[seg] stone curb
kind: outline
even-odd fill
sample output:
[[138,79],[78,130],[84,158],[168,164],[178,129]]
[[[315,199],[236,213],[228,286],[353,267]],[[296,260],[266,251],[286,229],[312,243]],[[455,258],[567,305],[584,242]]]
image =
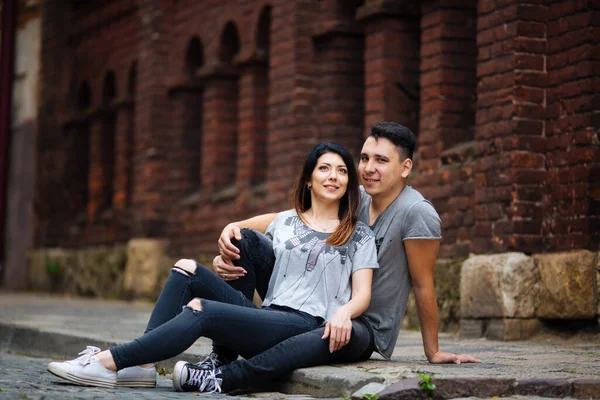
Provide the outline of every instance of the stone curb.
[[[517,381],[513,379],[481,378],[433,378],[432,382],[436,387],[432,394],[433,400],[437,400],[472,397],[477,398],[488,398],[503,397],[515,395],[551,398],[563,398],[568,396],[579,399],[600,399],[600,379],[571,380],[561,379],[530,379]],[[420,378],[409,378],[397,382],[378,393],[379,399],[384,400],[426,399],[428,395],[419,387]]]
[[[378,396],[380,400],[426,399],[426,394],[419,386],[420,378],[403,379],[385,387],[383,378],[375,374],[333,366],[322,366],[297,370],[284,381],[275,386],[279,391],[291,394],[309,394],[315,397],[348,397],[352,392],[355,399],[359,399],[366,393]],[[519,395],[527,396],[531,395],[552,398],[561,398],[569,396],[579,399],[600,399],[600,379],[581,379],[577,380],[557,379],[531,379],[523,380],[491,378],[433,378],[432,382],[437,386],[432,395],[433,400],[472,397],[487,397]],[[91,343],[95,344],[103,348],[107,348],[120,344],[112,341],[101,341],[86,337],[53,332],[46,332],[36,328],[20,326],[0,322],[0,350],[36,357],[69,358]],[[159,367],[172,369],[176,361],[184,359],[194,360],[203,355],[187,352],[175,358],[160,362]]]

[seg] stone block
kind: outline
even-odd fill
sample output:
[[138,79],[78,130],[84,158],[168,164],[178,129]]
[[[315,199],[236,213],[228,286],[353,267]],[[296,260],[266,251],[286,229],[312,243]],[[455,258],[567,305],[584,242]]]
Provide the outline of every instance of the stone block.
[[44,248],[32,250],[28,253],[27,274],[27,286],[29,290],[44,292],[62,292],[64,289],[64,272],[68,265],[71,265],[73,256],[71,252],[60,248]]
[[123,271],[125,267],[126,257],[126,253],[125,246],[117,246],[103,247],[92,247],[70,251],[73,257],[64,272],[65,286],[65,292],[86,296],[101,297],[118,297],[121,293],[123,278]]
[[597,312],[596,298],[597,294],[594,284],[594,278],[596,259],[596,254],[585,250],[562,253],[542,254],[534,256],[540,272],[540,282],[539,305],[536,311],[537,317],[551,319],[568,318],[579,319],[595,317]]
[[484,335],[486,324],[487,326],[487,320],[479,319],[461,319],[460,324],[460,337],[464,339],[480,338]]
[[379,393],[379,400],[410,400],[414,399],[418,400],[427,398],[426,393],[421,388],[419,384],[422,378],[409,378],[398,381]]
[[503,253],[503,254],[471,256],[463,263],[460,282],[460,306],[461,317],[466,319],[481,318],[534,318],[535,304],[539,288],[539,272],[532,258],[520,253]]
[[580,379],[572,382],[573,388],[573,397],[579,399],[600,399],[600,379]]
[[28,288],[37,291],[68,293],[74,295],[100,297],[116,297],[120,295],[122,284],[122,278],[126,255],[124,246],[89,247],[82,249],[66,249],[58,248],[38,249],[30,252],[28,260]]
[[572,385],[569,381],[561,379],[530,379],[526,380],[520,380],[515,388],[515,394],[523,396],[534,396],[554,398],[560,398],[572,395]]
[[171,260],[166,254],[166,249],[168,244],[167,240],[138,238],[130,240],[127,245],[127,263],[125,268],[124,283],[124,292],[133,297],[152,297],[156,296],[156,292],[160,289],[161,277],[168,273],[173,264],[168,262]]
[[539,329],[540,324],[538,319],[493,319],[488,321],[487,326],[485,329],[485,338],[492,340],[500,340],[504,341],[517,340],[523,340],[532,336]]
[[482,398],[501,397],[513,394],[514,389],[515,379],[475,378],[434,378],[431,382],[437,386],[433,393],[433,399],[449,399],[463,397],[471,397]]

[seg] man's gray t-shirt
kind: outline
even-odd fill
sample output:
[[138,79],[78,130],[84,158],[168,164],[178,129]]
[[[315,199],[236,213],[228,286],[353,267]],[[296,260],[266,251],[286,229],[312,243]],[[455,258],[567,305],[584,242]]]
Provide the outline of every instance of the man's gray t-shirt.
[[332,246],[325,243],[330,233],[318,232],[305,225],[298,216],[295,210],[289,210],[278,214],[264,234],[272,238],[276,260],[266,296],[263,302],[264,306],[274,305],[285,306],[328,320],[332,317],[336,310],[351,299],[351,276],[353,272],[365,268],[378,269],[376,248],[373,232],[363,222],[358,222],[350,239],[343,246]]
[[[379,216],[371,227],[375,235],[380,268],[374,271],[372,289],[372,298],[368,309],[363,315],[368,322],[373,331],[376,351],[386,358],[390,358],[396,343],[402,319],[405,314],[408,296],[411,289],[411,281],[407,258],[403,242],[408,239],[441,239],[441,221],[432,204],[410,186],[406,186],[400,194],[388,208]],[[361,202],[359,214],[359,220],[368,224],[371,198],[361,186]]]

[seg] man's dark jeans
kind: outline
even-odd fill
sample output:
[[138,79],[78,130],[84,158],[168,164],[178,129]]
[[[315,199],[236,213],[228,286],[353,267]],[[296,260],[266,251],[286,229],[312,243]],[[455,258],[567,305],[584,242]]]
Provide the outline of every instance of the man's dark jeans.
[[[220,373],[219,377],[223,379],[221,387],[224,392],[253,387],[258,387],[283,376],[299,368],[335,363],[355,362],[369,359],[374,349],[372,333],[366,322],[362,318],[353,320],[352,333],[350,342],[341,349],[333,353],[329,352],[329,339],[322,339],[325,327],[324,323],[318,328],[289,338],[261,353],[245,360],[238,360],[220,368]],[[260,296],[264,298],[273,267],[274,255],[270,241],[264,240],[264,236],[253,231],[242,230],[243,240],[236,244],[240,250],[241,259],[239,264],[247,271],[247,276],[231,282],[232,287],[242,290],[247,297],[251,299],[255,286]],[[215,345],[213,350],[231,360],[232,351]]]
[[[284,307],[275,306],[258,309],[250,299],[254,292],[256,276],[261,274],[261,263],[267,265],[267,270],[271,272],[274,259],[271,245],[269,239],[252,231],[244,231],[244,237],[250,240],[244,240],[244,254],[241,265],[251,262],[258,267],[248,271],[247,278],[236,283],[240,291],[233,288],[204,266],[197,264],[195,274],[188,275],[173,269],[152,312],[145,334],[132,342],[114,347],[110,349],[118,369],[154,362],[176,356],[191,346],[199,336],[203,336],[218,340],[221,346],[237,358],[237,354],[250,358],[293,336],[313,330],[322,325],[322,319],[305,313]],[[201,298],[202,311],[197,311],[186,305],[194,298]],[[271,250],[262,254],[263,249]]]

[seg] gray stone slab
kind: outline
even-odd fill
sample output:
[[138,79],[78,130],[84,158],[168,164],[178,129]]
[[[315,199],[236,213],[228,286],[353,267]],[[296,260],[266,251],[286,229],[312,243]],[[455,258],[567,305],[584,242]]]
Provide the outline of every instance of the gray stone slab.
[[571,382],[561,379],[531,379],[529,380],[525,380],[519,381],[515,388],[515,394],[528,396],[529,395],[536,395],[544,397],[560,398],[572,395],[573,390]]

